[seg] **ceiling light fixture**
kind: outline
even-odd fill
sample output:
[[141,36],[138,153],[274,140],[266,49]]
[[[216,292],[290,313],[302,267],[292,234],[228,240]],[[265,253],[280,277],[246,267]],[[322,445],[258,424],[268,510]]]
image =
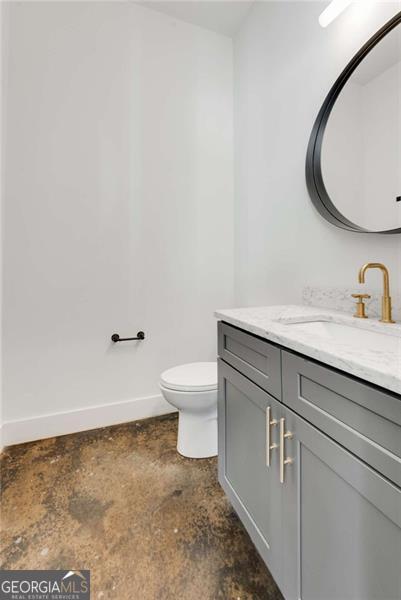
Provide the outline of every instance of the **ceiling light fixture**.
[[332,0],[332,1],[319,16],[319,23],[322,27],[326,27],[340,14],[351,4],[352,0]]

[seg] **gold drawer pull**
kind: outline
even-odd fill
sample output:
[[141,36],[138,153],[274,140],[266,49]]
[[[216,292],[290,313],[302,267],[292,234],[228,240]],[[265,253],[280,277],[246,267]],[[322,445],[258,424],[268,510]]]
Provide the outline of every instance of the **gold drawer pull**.
[[278,448],[278,443],[271,443],[271,426],[277,425],[277,420],[271,418],[271,407],[267,407],[266,410],[266,466],[270,467],[271,461],[270,453],[272,449]]
[[294,460],[289,457],[285,458],[285,440],[293,438],[293,433],[290,431],[285,431],[285,418],[280,418],[280,483],[284,483],[285,475],[285,466],[293,464]]

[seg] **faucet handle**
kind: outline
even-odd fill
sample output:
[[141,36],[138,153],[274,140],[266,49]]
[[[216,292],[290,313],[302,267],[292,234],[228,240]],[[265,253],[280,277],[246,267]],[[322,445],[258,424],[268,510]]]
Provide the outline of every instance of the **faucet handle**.
[[352,297],[358,299],[357,303],[356,304],[356,312],[353,316],[357,318],[368,318],[365,312],[365,306],[364,301],[365,299],[369,299],[372,297],[368,294],[354,293],[356,294],[352,294]]

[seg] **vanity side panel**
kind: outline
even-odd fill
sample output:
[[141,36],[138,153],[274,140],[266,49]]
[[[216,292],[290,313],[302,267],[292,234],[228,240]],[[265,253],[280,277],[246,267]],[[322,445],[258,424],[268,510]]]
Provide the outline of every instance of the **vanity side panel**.
[[392,481],[401,487],[401,398],[395,394],[383,392],[344,375],[287,351],[282,351],[283,375],[283,403],[341,444]]

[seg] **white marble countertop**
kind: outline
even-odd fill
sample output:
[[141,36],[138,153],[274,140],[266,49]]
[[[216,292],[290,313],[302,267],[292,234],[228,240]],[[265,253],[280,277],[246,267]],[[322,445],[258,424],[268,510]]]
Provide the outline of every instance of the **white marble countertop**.
[[[240,328],[350,374],[394,392],[401,395],[401,323],[387,325],[373,319],[355,319],[351,315],[334,310],[310,306],[284,305],[278,306],[255,307],[219,310],[214,313],[217,318]],[[334,339],[328,339],[319,335],[306,332],[290,326],[290,322],[320,321],[328,321],[394,336],[398,339],[391,349],[383,349],[373,346],[348,343]]]

